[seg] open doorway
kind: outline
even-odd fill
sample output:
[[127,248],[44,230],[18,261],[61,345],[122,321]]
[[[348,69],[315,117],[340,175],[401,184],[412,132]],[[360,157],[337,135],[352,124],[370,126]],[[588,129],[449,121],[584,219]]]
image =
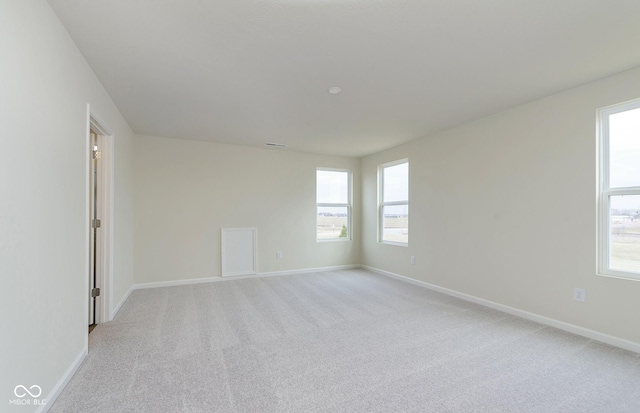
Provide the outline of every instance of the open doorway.
[[89,175],[90,185],[89,193],[90,201],[90,232],[89,236],[90,240],[89,246],[90,250],[89,287],[89,307],[88,311],[89,323],[89,332],[90,334],[98,323],[98,300],[100,296],[100,289],[102,278],[103,243],[101,226],[103,213],[102,208],[103,193],[102,176],[102,154],[103,138],[94,129],[90,129],[90,146],[91,146]]
[[88,242],[87,295],[88,299],[87,314],[89,334],[100,323],[111,320],[112,249],[112,211],[113,166],[112,147],[113,143],[112,134],[90,114],[87,144],[87,179],[88,185],[87,192]]

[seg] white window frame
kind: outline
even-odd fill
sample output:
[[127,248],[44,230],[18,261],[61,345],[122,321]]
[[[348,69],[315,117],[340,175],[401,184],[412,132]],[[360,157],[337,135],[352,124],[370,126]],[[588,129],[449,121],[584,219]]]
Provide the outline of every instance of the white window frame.
[[640,108],[640,99],[614,105],[600,109],[597,116],[599,137],[599,200],[598,204],[599,230],[598,238],[599,256],[598,274],[602,275],[628,279],[640,280],[640,273],[636,273],[610,269],[610,236],[611,232],[610,207],[610,197],[624,195],[640,195],[640,186],[630,187],[626,187],[610,188],[609,163],[609,117],[615,114],[631,110]]
[[[338,242],[351,241],[352,229],[352,186],[353,188],[352,179],[353,173],[347,169],[328,168],[324,167],[318,167],[316,170],[316,189],[318,184],[317,177],[317,171],[342,172],[347,173],[348,186],[347,203],[319,203],[317,199],[317,190],[316,193],[316,242]],[[318,239],[317,225],[318,219],[318,207],[347,207],[347,236],[342,238]]]
[[[405,163],[409,164],[409,159],[407,158],[402,159],[382,164],[378,166],[378,242],[391,245],[408,247],[408,242],[389,241],[384,239],[384,220],[383,211],[385,206],[400,206],[405,205],[409,208],[409,200],[410,194],[408,193],[406,201],[401,201],[383,202],[384,196],[384,172],[385,168],[391,167]],[[409,181],[409,176],[407,176],[407,180]]]

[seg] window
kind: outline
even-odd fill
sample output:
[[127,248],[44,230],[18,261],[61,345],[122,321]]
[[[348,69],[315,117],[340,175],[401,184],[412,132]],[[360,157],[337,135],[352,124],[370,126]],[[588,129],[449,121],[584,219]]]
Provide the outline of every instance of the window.
[[408,245],[409,191],[408,178],[409,162],[405,159],[379,166],[379,240],[385,243],[401,245]]
[[600,246],[600,270],[602,274],[640,279],[640,99],[629,103],[617,105],[599,111],[601,152],[600,167]]
[[317,241],[338,240],[349,240],[351,236],[351,171],[328,169],[317,169]]

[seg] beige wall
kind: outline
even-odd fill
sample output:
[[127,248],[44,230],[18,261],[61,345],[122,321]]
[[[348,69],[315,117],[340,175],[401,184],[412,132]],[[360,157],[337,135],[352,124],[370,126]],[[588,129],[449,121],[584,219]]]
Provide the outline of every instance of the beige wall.
[[[519,309],[639,343],[640,339],[640,282],[596,276],[596,112],[598,108],[640,97],[640,68],[610,78],[530,103],[478,121],[367,157],[362,160],[363,188],[363,241],[362,260],[364,264]],[[410,164],[410,240],[408,248],[376,243],[376,169],[379,164],[408,156]],[[573,301],[573,287],[586,288],[586,304]],[[416,256],[416,265],[410,265],[410,255]]]
[[[114,303],[118,303],[133,283],[132,184],[132,132],[47,3],[41,0],[0,1],[0,219],[0,332],[0,392],[3,407],[12,398],[15,385],[39,385],[46,399],[86,346],[87,332],[86,250],[86,135],[88,103],[115,134],[115,281]],[[21,411],[31,411],[34,407],[21,407]]]
[[[360,159],[299,153],[277,149],[257,148],[143,136],[135,138],[135,229],[136,283],[160,282],[220,276],[220,228],[258,227],[257,259],[259,273],[356,264],[360,262],[359,243],[359,185],[355,185],[353,241],[345,242],[317,242],[315,236],[316,215],[315,208],[315,175],[317,167],[343,168],[352,170],[354,182],[359,183]],[[276,251],[283,251],[283,259],[276,259]]]

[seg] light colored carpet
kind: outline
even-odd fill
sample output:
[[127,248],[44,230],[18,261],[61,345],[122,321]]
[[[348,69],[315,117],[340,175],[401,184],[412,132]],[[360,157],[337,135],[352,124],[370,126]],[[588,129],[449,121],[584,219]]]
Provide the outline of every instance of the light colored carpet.
[[90,336],[90,351],[86,360],[52,407],[52,412],[448,412],[640,412],[640,355],[362,270],[343,271],[241,280],[134,291],[113,322],[99,325]]

